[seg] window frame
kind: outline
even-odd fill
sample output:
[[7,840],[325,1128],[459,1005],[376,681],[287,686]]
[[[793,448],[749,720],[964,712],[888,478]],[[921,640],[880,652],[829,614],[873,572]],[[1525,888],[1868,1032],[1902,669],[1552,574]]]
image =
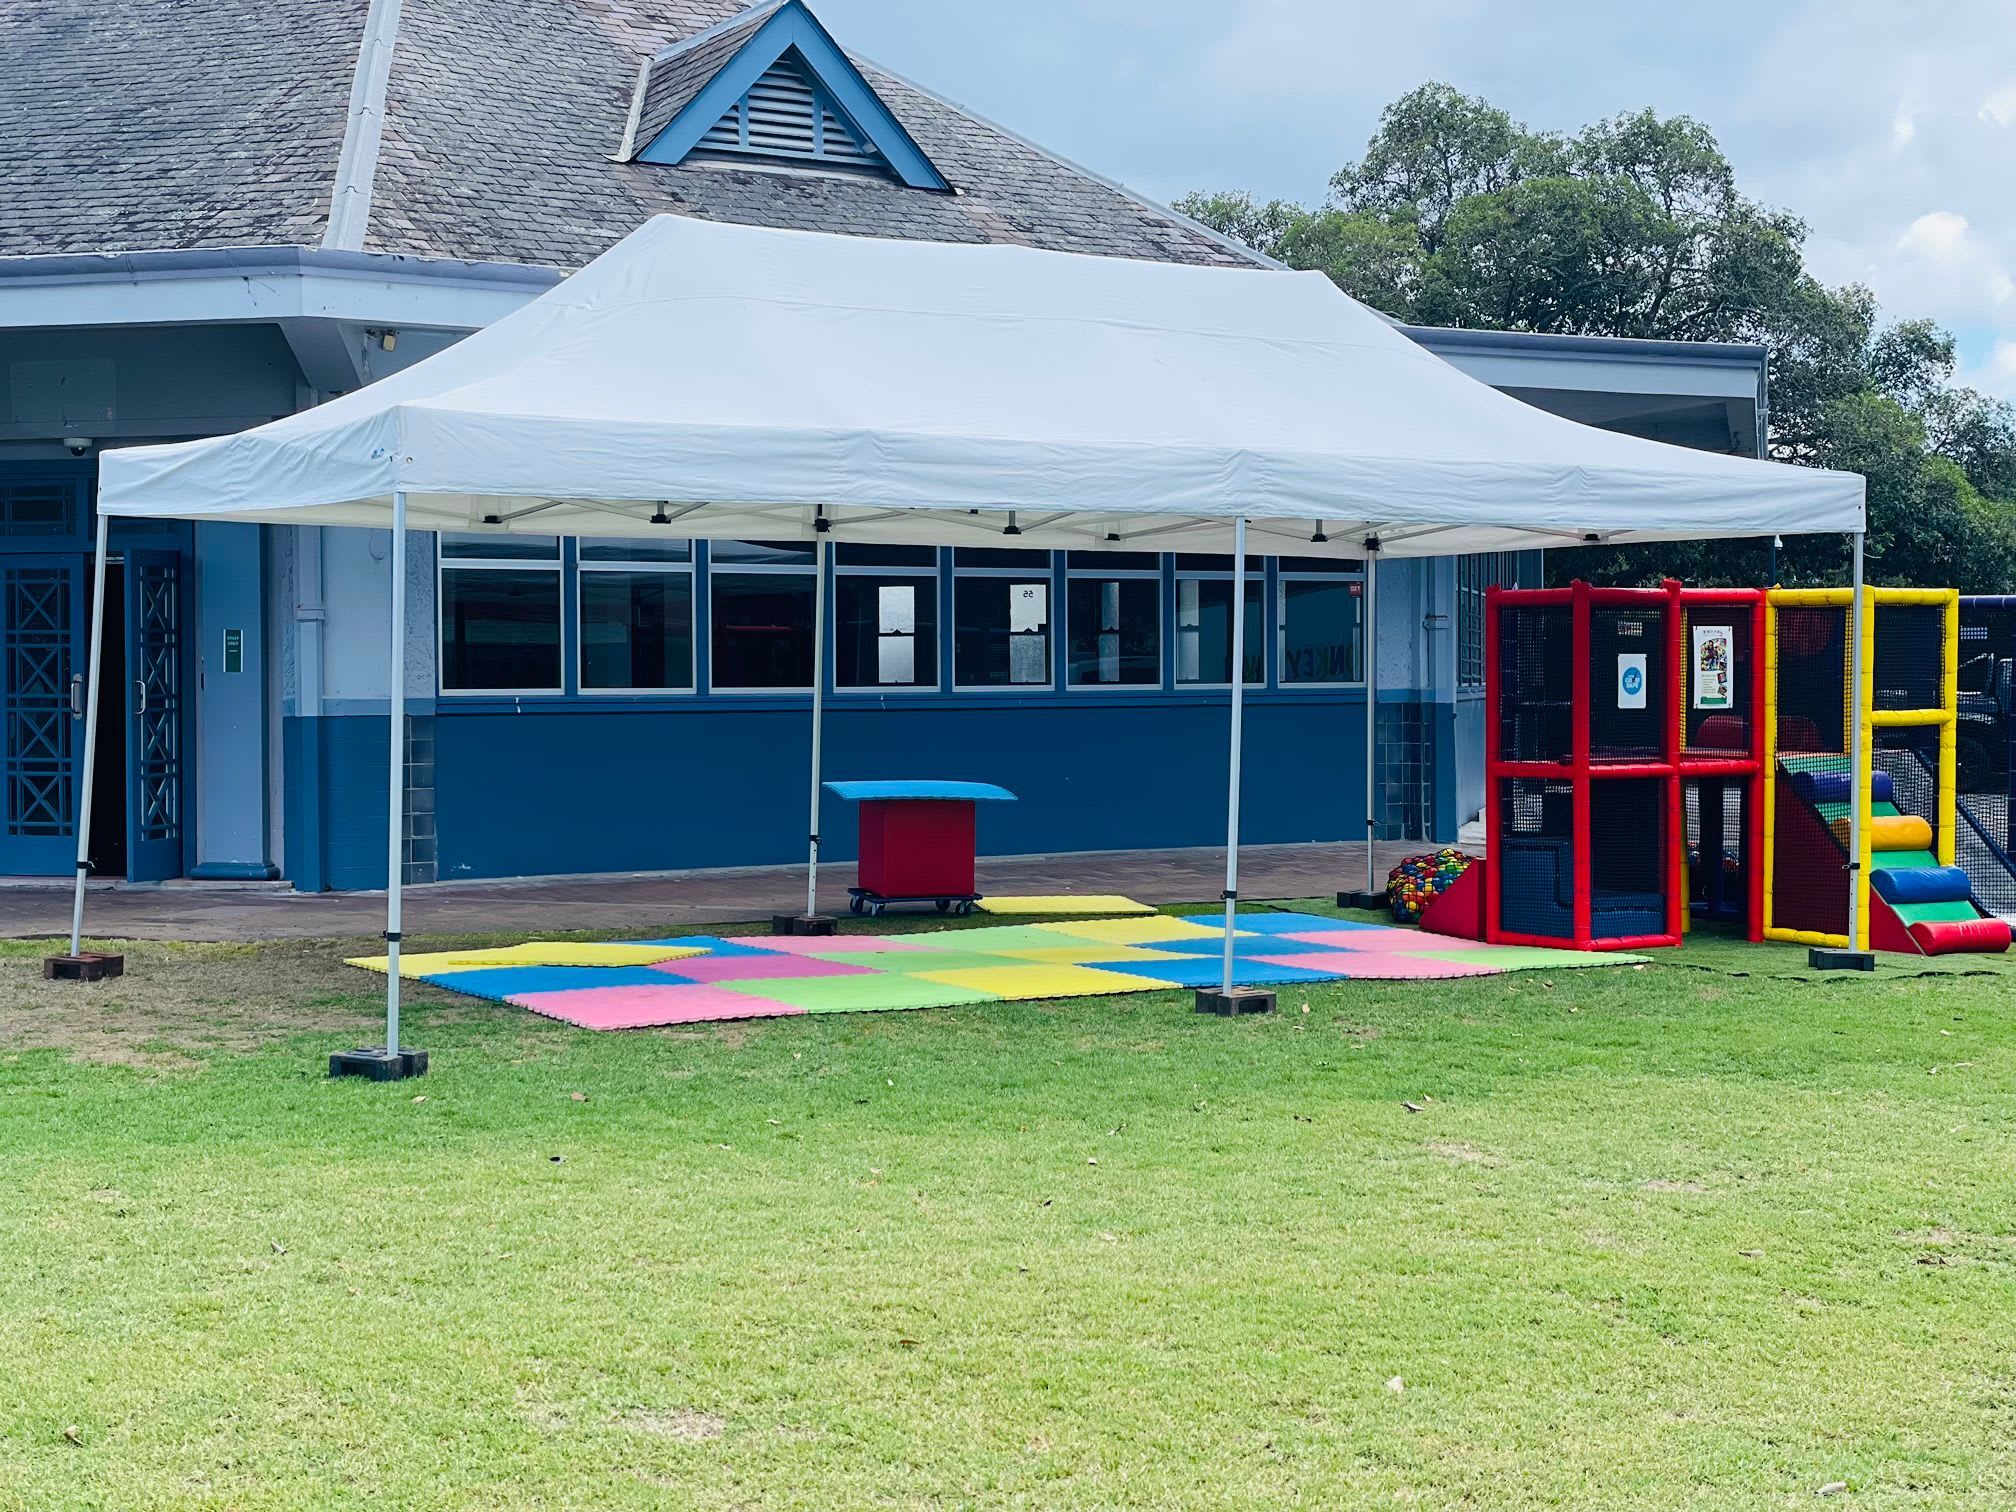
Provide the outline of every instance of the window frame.
[[[706,563],[707,691],[709,695],[740,699],[759,698],[810,699],[815,689],[827,690],[826,669],[821,663],[818,617],[820,563],[817,549],[814,543],[791,542],[785,544],[804,545],[812,554],[812,561],[803,564],[716,562],[711,541]],[[812,586],[810,623],[813,640],[812,680],[801,686],[724,686],[718,679],[717,655],[720,641],[714,621],[715,585],[720,576],[750,576],[805,577]],[[724,544],[747,544],[740,538],[721,538]],[[695,611],[697,621],[701,602],[696,596]]]
[[[941,582],[945,572],[946,547],[933,547],[934,565],[847,564],[842,557],[848,544],[871,546],[875,543],[836,543],[830,552],[832,579],[826,599],[829,616],[828,636],[832,673],[830,687],[836,697],[939,694],[946,683],[944,628],[940,622]],[[919,584],[919,606],[927,604],[933,627],[930,634],[935,677],[907,684],[843,683],[841,677],[839,578],[843,577],[901,579]],[[912,631],[920,647],[928,638],[920,632]]]
[[[1493,586],[1518,586],[1521,554],[1515,550],[1462,554],[1455,559],[1456,687],[1463,692],[1480,691],[1487,685],[1488,669],[1485,663],[1485,623],[1488,589]],[[1475,677],[1467,674],[1474,661]]]
[[[668,542],[683,539],[689,552],[684,562],[657,560],[589,560],[580,551],[581,538],[574,538],[572,579],[573,583],[574,693],[583,698],[599,700],[644,697],[694,697],[698,692],[699,662],[699,621],[701,611],[699,541],[686,538],[668,538]],[[583,578],[589,575],[618,573],[686,574],[688,581],[688,685],[680,686],[606,688],[588,686],[585,677],[585,651]],[[627,538],[589,538],[599,540],[645,540],[649,537]]]
[[[1021,695],[1057,692],[1060,675],[1059,627],[1063,622],[1058,592],[1059,552],[1045,548],[1008,548],[1042,550],[1047,560],[1045,567],[1010,567],[994,565],[960,566],[959,550],[987,550],[999,548],[954,548],[946,571],[951,612],[945,628],[948,665],[942,671],[943,682],[954,694]],[[1030,580],[1040,575],[1049,601],[1045,622],[1045,681],[1030,683],[963,683],[958,681],[958,590],[963,579]]]
[[[1055,672],[1066,695],[1150,694],[1170,691],[1171,666],[1166,621],[1170,600],[1163,587],[1167,568],[1173,564],[1173,556],[1165,552],[1143,554],[1155,556],[1154,567],[1103,567],[1073,565],[1069,551],[1062,554],[1063,593],[1059,620],[1063,628],[1057,649],[1059,662]],[[1156,639],[1156,667],[1153,679],[1140,682],[1073,682],[1071,676],[1071,636],[1070,607],[1071,583],[1079,581],[1144,581],[1154,585],[1155,601],[1152,618]],[[1087,552],[1085,556],[1099,556],[1105,553]]]
[[[1355,562],[1355,567],[1329,571],[1291,567],[1287,558],[1276,558],[1274,652],[1276,659],[1276,686],[1283,692],[1341,689],[1363,689],[1365,685],[1366,658],[1365,559],[1340,558],[1339,562]],[[1290,662],[1286,649],[1287,616],[1290,585],[1303,582],[1334,583],[1356,583],[1359,621],[1359,640],[1356,648],[1360,660],[1359,675],[1354,679],[1299,680],[1288,677]]]
[[[569,538],[555,535],[555,551],[550,561],[534,558],[449,557],[444,549],[448,537],[467,533],[438,531],[434,533],[435,576],[435,685],[437,696],[445,699],[524,698],[563,698],[568,696],[568,600],[572,575],[569,571]],[[550,571],[554,574],[557,592],[555,625],[558,636],[555,685],[548,687],[451,688],[446,679],[445,578],[451,571]]]

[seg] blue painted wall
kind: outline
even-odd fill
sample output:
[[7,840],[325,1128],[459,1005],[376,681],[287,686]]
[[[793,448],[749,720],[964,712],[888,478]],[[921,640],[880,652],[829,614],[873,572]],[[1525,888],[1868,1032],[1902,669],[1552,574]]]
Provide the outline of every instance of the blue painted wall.
[[[248,524],[201,524],[194,530],[199,684],[195,773],[197,830],[193,876],[217,879],[270,879],[279,874],[268,855],[268,787],[266,767],[265,558],[259,527]],[[235,631],[240,653],[235,665],[226,655],[226,636]]]

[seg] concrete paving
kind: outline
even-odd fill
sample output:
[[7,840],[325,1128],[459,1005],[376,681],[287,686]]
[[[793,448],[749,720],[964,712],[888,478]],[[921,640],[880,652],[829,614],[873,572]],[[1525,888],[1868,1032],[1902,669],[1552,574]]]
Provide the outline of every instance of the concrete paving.
[[[405,934],[594,930],[646,933],[660,927],[757,921],[804,907],[803,866],[429,884],[405,889]],[[86,933],[89,937],[234,942],[287,938],[341,938],[376,934],[383,929],[384,895],[380,893],[305,894],[274,886],[174,883],[148,886],[94,884],[88,893]],[[1224,885],[1222,847],[980,859],[979,888],[1003,894],[1118,893],[1152,904],[1215,901]],[[1323,896],[1364,882],[1364,846],[1360,843],[1253,846],[1242,850],[1240,894],[1247,899]],[[0,938],[43,938],[68,935],[71,893],[62,883],[23,883],[0,886]],[[820,906],[844,914],[855,873],[851,864],[820,868]],[[1424,848],[1419,842],[1380,843],[1380,877],[1403,856]]]

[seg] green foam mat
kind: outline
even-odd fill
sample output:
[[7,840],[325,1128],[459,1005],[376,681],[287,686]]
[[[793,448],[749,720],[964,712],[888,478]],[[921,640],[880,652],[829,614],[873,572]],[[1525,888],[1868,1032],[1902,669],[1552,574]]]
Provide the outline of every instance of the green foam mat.
[[1911,903],[1890,905],[1900,920],[1907,924],[1915,922],[1949,922],[1974,920],[1982,916],[1970,902],[1960,901]]
[[871,975],[752,981],[722,984],[725,990],[801,1008],[808,1013],[847,1012],[945,1007],[999,1001],[1001,995],[917,978],[877,972]]

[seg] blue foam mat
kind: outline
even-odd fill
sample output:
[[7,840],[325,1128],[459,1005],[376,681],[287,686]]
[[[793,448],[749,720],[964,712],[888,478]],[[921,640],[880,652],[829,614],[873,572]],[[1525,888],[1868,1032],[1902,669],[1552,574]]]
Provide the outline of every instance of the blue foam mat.
[[683,985],[690,980],[665,971],[639,966],[511,966],[430,973],[420,978],[427,984],[501,1002],[519,994],[611,987]]
[[[1391,928],[1391,924],[1368,923],[1300,913],[1249,913],[1241,911],[1236,917],[1236,929],[1242,932],[1267,935],[1303,933],[1319,930],[1334,931]],[[1223,927],[1223,913],[1183,915],[1184,921],[1211,927]]]
[[[1222,956],[1171,956],[1167,964],[1138,961],[1084,963],[1091,969],[1125,974],[1188,987],[1206,987],[1218,985],[1223,979]],[[1338,980],[1337,974],[1234,958],[1233,984],[1250,986]]]

